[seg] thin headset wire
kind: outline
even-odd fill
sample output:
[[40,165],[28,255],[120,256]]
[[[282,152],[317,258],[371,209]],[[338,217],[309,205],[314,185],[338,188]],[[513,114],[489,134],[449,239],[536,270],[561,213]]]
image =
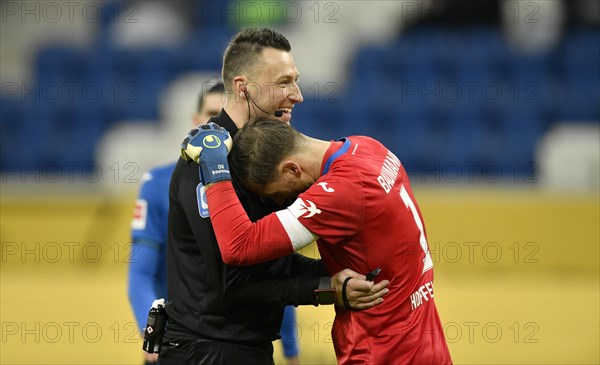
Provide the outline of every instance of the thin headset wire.
[[264,113],[271,114],[260,107],[253,99],[249,94],[247,90],[244,90],[244,94],[246,97],[248,109],[248,121],[250,121],[250,101],[260,110]]
[[244,89],[244,94],[246,97],[248,112],[247,122],[251,121],[250,120],[251,113],[250,112],[250,103],[249,96],[247,92],[248,91]]

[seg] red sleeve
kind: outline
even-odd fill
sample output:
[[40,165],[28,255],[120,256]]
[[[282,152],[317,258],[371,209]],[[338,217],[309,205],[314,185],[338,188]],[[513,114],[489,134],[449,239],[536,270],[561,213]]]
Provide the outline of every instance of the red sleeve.
[[322,176],[304,193],[300,194],[299,198],[305,202],[305,206],[312,209],[304,210],[296,214],[300,223],[312,232],[320,237],[322,242],[335,245],[346,241],[352,236],[362,231],[363,227],[365,203],[362,182],[358,169],[349,163],[342,166],[336,166],[327,174]]
[[220,250],[223,262],[229,265],[250,265],[286,256],[294,251],[289,237],[276,214],[272,213],[256,222],[252,223],[243,208],[230,181],[211,185],[207,190],[207,197],[210,217]]

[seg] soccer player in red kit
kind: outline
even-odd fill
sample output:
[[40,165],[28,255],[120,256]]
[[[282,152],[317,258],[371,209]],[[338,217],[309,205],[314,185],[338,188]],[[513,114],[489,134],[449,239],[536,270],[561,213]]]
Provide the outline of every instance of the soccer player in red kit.
[[239,201],[230,181],[226,146],[229,135],[215,126],[200,127],[182,147],[189,157],[199,162],[201,177],[208,187],[207,196],[210,215],[224,262],[233,265],[248,265],[285,256],[317,240],[319,251],[329,273],[335,273],[347,267],[364,274],[376,268],[382,269],[376,279],[389,280],[389,292],[381,305],[362,311],[350,307],[343,293],[336,293],[336,316],[331,335],[339,364],[448,364],[452,362],[434,300],[433,266],[428,247],[422,216],[412,192],[407,174],[398,158],[378,141],[364,136],[353,136],[333,142],[314,139],[301,134],[286,123],[260,118],[243,126],[236,136],[230,160],[233,172],[252,190],[280,203],[293,202],[289,207],[273,213],[254,223],[249,220]]

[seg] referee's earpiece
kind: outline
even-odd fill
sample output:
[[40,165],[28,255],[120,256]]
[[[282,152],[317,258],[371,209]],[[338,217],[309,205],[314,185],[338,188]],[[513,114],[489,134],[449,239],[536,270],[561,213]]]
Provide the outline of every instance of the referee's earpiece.
[[241,98],[246,100],[248,108],[248,121],[250,118],[250,102],[252,102],[256,108],[263,112],[263,113],[273,115],[278,118],[280,118],[283,114],[284,113],[280,110],[276,110],[275,112],[270,112],[265,110],[261,107],[253,100],[251,96],[247,91],[246,84],[242,83],[240,86],[240,96]]

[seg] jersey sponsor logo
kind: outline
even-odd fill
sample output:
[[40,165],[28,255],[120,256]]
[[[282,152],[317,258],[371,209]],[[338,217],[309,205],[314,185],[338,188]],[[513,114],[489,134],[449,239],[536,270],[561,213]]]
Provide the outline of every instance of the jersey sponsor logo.
[[423,285],[418,288],[410,297],[411,305],[411,310],[415,309],[422,305],[423,303],[428,301],[434,297],[433,288],[433,282],[429,281]]
[[327,186],[328,183],[326,182],[321,182],[317,184],[322,187],[324,191],[329,193],[334,192],[335,192],[335,189],[332,188]]
[[143,230],[146,228],[147,216],[147,201],[144,199],[137,199],[135,205],[133,217],[131,225],[131,228],[135,230]]
[[299,198],[288,208],[296,218],[302,217],[305,218],[310,218],[316,214],[320,214],[321,210],[317,208],[313,202],[306,200],[306,204],[303,199]]
[[381,169],[380,174],[377,178],[377,180],[380,184],[386,193],[390,192],[397,178],[400,168],[401,164],[398,158],[389,150],[388,153],[384,161]]
[[206,187],[201,184],[203,183],[199,183],[197,186],[196,191],[198,207],[200,216],[203,218],[207,218],[209,217],[209,213],[206,194]]

